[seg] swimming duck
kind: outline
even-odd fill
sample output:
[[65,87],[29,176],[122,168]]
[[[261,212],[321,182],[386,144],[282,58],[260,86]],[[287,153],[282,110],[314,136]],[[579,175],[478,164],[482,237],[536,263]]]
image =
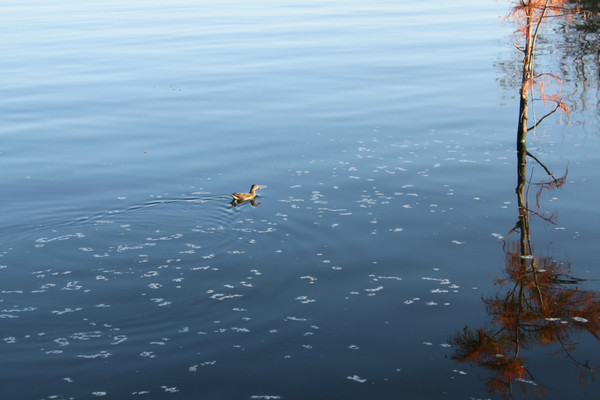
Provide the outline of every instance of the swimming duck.
[[254,183],[251,187],[251,188],[249,193],[232,193],[231,195],[235,201],[245,201],[254,200],[256,196],[255,190],[260,189],[262,188],[255,184]]

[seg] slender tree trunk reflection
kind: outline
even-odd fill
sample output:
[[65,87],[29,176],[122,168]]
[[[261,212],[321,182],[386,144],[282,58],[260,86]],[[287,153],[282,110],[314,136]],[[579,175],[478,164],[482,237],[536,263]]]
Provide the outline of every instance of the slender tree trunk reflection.
[[[534,215],[550,223],[556,223],[556,216],[540,212],[540,195],[543,190],[557,189],[564,185],[567,174],[557,179],[542,162],[527,150],[527,134],[538,126],[544,119],[557,111],[569,112],[559,95],[544,93],[543,86],[550,80],[561,82],[553,74],[534,74],[534,58],[536,42],[541,24],[551,15],[558,15],[570,11],[565,0],[522,0],[516,6],[512,14],[522,22],[520,29],[525,41],[524,47],[516,46],[523,54],[523,62],[517,135],[517,186],[518,220],[509,235],[519,231],[519,239],[505,244],[505,259],[504,278],[496,280],[501,289],[495,296],[483,299],[491,323],[491,327],[473,328],[466,327],[452,336],[450,341],[455,347],[454,360],[463,363],[472,363],[484,368],[490,372],[486,385],[490,392],[500,394],[507,398],[513,398],[515,386],[526,392],[531,391],[534,396],[542,398],[546,390],[542,382],[535,379],[528,366],[522,350],[553,345],[574,364],[582,387],[587,377],[595,378],[595,369],[589,360],[583,361],[577,360],[573,353],[576,343],[570,339],[575,334],[587,332],[600,341],[600,297],[597,292],[581,290],[574,285],[583,281],[570,275],[569,263],[560,263],[551,258],[535,256],[530,227],[530,216]],[[551,110],[530,127],[529,111],[533,109],[534,87],[538,87],[539,99],[555,104]],[[539,187],[536,197],[536,210],[529,204],[528,197],[535,165],[540,165],[550,179],[536,183]],[[528,178],[527,157],[533,160],[530,166],[531,174]]]

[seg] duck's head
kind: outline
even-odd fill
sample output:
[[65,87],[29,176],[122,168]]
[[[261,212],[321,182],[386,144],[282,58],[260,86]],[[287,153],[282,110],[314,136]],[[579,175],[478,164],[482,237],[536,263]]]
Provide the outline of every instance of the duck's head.
[[251,188],[250,192],[253,192],[258,189],[261,189],[261,187],[256,184],[253,184]]

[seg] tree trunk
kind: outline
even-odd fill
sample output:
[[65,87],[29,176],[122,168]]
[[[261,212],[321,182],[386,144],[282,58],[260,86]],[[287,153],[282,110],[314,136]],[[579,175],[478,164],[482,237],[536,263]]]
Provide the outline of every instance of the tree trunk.
[[533,16],[531,10],[527,10],[526,21],[526,41],[525,45],[522,75],[522,83],[520,93],[520,104],[517,136],[518,172],[518,183],[516,191],[518,195],[520,215],[526,214],[526,207],[524,195],[524,188],[526,180],[526,164],[527,150],[526,148],[529,100],[529,92],[532,83],[531,81],[533,74],[533,57],[534,53],[533,44]]

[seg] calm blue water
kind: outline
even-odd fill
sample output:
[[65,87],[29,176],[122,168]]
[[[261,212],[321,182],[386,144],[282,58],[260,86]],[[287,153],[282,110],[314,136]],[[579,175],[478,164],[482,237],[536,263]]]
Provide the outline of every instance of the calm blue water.
[[[514,56],[512,25],[501,22],[510,7],[502,2],[434,1],[427,4],[386,1],[253,2],[180,0],[172,2],[99,1],[5,2],[0,5],[1,58],[0,193],[4,211],[0,217],[0,296],[1,398],[38,399],[136,398],[227,399],[434,399],[497,398],[485,388],[486,371],[474,365],[456,363],[450,337],[465,326],[490,325],[483,299],[503,292],[494,282],[502,276],[507,243],[518,239],[508,235],[517,220],[515,136],[518,104],[514,93],[498,84],[507,78],[498,64]],[[573,276],[590,280],[580,284],[584,290],[599,291],[596,263],[600,145],[597,126],[570,124],[556,117],[530,136],[529,147],[558,174],[570,170],[565,187],[542,195],[541,210],[558,214],[557,226],[532,218],[532,237],[539,255],[570,262]],[[529,348],[526,356],[533,376],[548,388],[545,398],[594,398],[600,387],[590,381],[582,394],[573,361],[553,345]],[[573,333],[572,358],[599,364],[599,343],[590,335]],[[254,208],[249,202],[232,208],[229,193],[247,190],[253,182],[262,186]]]

